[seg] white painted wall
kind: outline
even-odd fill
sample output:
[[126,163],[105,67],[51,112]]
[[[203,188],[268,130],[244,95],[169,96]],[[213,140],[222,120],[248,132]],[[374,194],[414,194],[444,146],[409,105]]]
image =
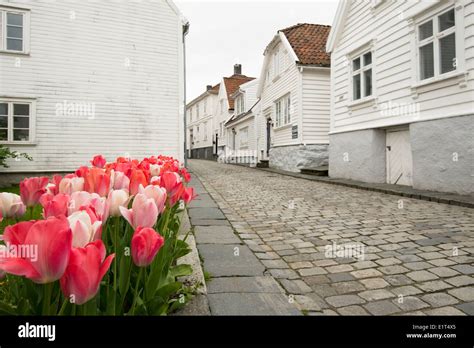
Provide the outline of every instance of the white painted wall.
[[[214,93],[206,93],[203,97],[187,105],[187,132],[188,136],[187,149],[193,148],[193,149],[209,147],[213,147],[213,133],[215,118],[218,96]],[[194,145],[189,142],[190,137],[188,131],[193,128]],[[197,132],[197,126],[200,130],[199,136]],[[199,107],[199,118],[197,111]],[[204,106],[206,103],[206,108],[204,111]]]
[[[301,117],[299,92],[300,94],[301,79],[299,71],[282,42],[278,41],[275,46],[266,53],[268,62],[264,67],[260,79],[263,86],[261,94],[261,103],[262,115],[266,115],[270,110],[274,125],[272,133],[272,146],[277,146],[297,144],[301,144],[301,139],[291,139],[291,125],[300,125]],[[277,128],[275,122],[275,107],[274,102],[289,93],[291,94],[291,124]],[[276,51],[280,52],[279,56],[280,74],[275,77],[274,68],[274,62],[273,58]]]
[[[218,147],[227,146],[227,141],[228,135],[226,129],[224,125],[227,120],[232,116],[232,112],[229,109],[229,104],[226,90],[224,80],[222,79],[219,90],[216,107],[216,111],[214,121],[214,134],[219,134]],[[221,100],[224,106],[221,109]]]
[[330,94],[330,68],[314,68],[304,67],[302,75],[302,128],[302,142],[306,144],[328,144],[329,142]]
[[[350,1],[344,27],[331,57],[333,67],[331,84],[332,102],[331,133],[389,126],[472,113],[474,109],[474,2],[467,0],[450,1],[441,2],[428,8],[430,2],[401,1],[387,2],[373,9],[370,1]],[[421,86],[417,74],[417,49],[414,45],[416,25],[424,16],[450,6],[456,6],[456,21],[461,27],[462,33],[457,35],[456,45],[465,49],[459,58],[458,69],[451,77]],[[374,100],[366,103],[351,106],[349,67],[346,57],[352,52],[370,41],[373,40],[374,81]],[[418,109],[420,113],[382,113],[382,108],[389,107],[389,102],[393,105],[409,105]]]
[[[10,149],[29,153],[35,161],[12,162],[8,171],[55,171],[72,170],[89,161],[93,155],[100,153],[111,160],[118,156],[128,155],[139,158],[149,155],[164,154],[183,159],[183,100],[184,82],[183,73],[182,20],[173,7],[165,0],[149,2],[96,2],[28,1],[13,0],[0,3],[12,6],[18,4],[31,9],[30,42],[30,55],[0,53],[0,96],[36,98],[36,123],[34,145],[12,146]],[[66,102],[73,103],[95,103],[95,114],[93,118],[74,116],[56,116],[56,105]],[[18,58],[21,64],[19,68],[15,66]]]

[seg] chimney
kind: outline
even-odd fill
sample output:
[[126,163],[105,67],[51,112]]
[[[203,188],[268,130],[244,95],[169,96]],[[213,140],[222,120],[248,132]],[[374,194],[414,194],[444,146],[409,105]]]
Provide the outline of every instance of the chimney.
[[235,64],[234,67],[234,75],[241,75],[242,73],[242,68],[241,64]]
[[212,89],[212,85],[207,85],[206,87],[206,91],[210,91]]

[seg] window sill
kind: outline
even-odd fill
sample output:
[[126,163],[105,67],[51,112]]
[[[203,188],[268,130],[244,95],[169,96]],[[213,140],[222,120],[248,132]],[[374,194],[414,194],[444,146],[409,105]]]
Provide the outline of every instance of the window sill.
[[0,50],[0,54],[14,55],[25,56],[30,56],[30,52],[11,51],[5,50]]
[[376,98],[375,96],[371,96],[369,97],[365,97],[365,98],[353,101],[351,101],[348,105],[350,108],[366,104],[374,104],[376,100]]
[[422,87],[434,84],[451,79],[453,79],[459,77],[466,77],[467,79],[467,72],[465,71],[455,71],[447,73],[446,73],[442,75],[421,81],[411,86],[412,89],[416,89]]
[[36,141],[22,142],[16,142],[0,141],[0,145],[13,146],[36,146],[37,144],[37,142]]
[[290,123],[288,124],[287,124],[277,127],[274,128],[274,131],[278,131],[283,130],[289,128],[293,127],[292,126],[292,124]]

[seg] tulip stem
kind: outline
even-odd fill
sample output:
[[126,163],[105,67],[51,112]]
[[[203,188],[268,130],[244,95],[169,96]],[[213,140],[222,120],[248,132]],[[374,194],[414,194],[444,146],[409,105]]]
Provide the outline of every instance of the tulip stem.
[[60,316],[64,315],[64,313],[66,309],[69,302],[68,298],[66,297],[63,302],[62,306],[58,314],[58,316]]
[[133,303],[130,312],[133,316],[135,312],[135,308],[138,296],[138,289],[141,279],[143,271],[143,267],[140,267],[140,269],[139,273],[137,277],[137,280],[135,289],[135,293]]
[[43,303],[43,309],[42,314],[45,315],[49,315],[51,299],[53,284],[54,283],[46,283],[43,288],[44,292]]
[[[118,233],[120,220],[120,216],[115,218],[114,233],[114,237],[115,255],[119,256],[118,249],[119,245],[118,244]],[[114,261],[114,307],[113,305],[114,311],[114,316],[116,313],[116,304],[117,284],[117,271],[118,257],[116,257]]]

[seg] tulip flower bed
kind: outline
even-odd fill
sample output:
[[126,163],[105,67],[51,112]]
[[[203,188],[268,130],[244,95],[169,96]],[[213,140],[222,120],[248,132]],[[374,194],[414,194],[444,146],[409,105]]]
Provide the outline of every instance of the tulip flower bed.
[[184,239],[177,238],[180,222],[178,213],[194,198],[194,190],[186,185],[191,177],[176,159],[162,156],[146,158],[141,161],[121,158],[108,164],[100,154],[91,161],[92,167],[83,166],[67,176],[39,177],[27,178],[20,183],[20,195],[6,192],[0,193],[0,254],[0,314],[17,315],[164,315],[184,305],[183,284],[177,281],[178,277],[190,274],[192,270],[189,265],[176,265],[177,259],[187,254],[190,250]]

